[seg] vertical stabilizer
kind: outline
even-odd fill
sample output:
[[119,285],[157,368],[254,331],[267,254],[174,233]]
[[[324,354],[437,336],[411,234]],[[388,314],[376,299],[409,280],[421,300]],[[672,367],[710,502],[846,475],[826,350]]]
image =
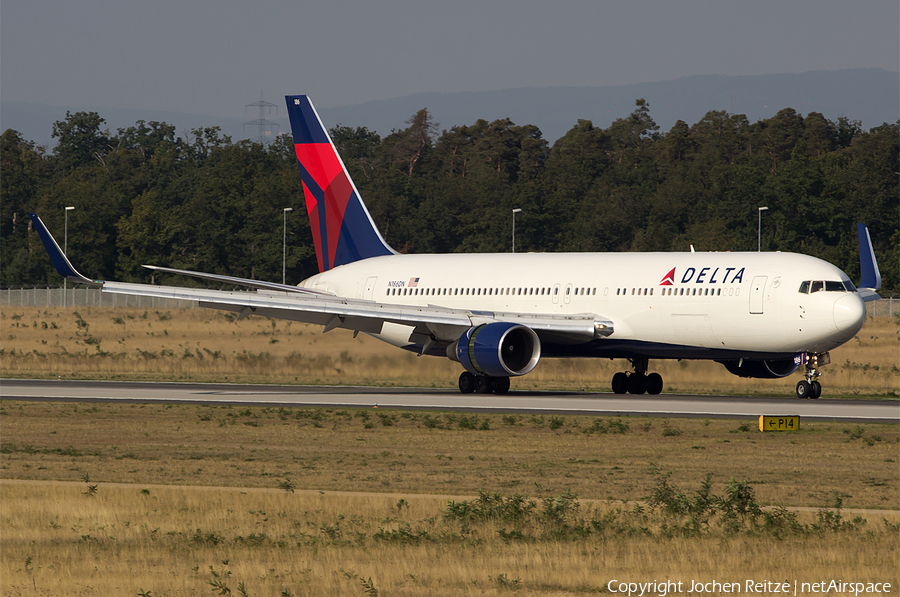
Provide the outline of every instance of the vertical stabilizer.
[[303,95],[286,96],[287,108],[292,128],[295,150],[299,163],[307,211],[310,221],[320,273],[341,265],[372,257],[394,254],[377,229],[316,111],[308,97]]

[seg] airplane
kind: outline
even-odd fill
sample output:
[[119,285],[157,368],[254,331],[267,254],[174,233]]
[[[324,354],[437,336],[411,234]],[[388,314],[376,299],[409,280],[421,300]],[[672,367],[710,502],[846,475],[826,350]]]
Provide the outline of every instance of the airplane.
[[531,373],[542,358],[580,357],[626,359],[632,370],[616,372],[610,383],[615,394],[661,394],[664,379],[648,368],[651,359],[714,360],[738,377],[783,379],[804,365],[804,377],[795,385],[798,399],[817,399],[822,393],[819,367],[830,363],[830,351],[852,339],[865,324],[865,302],[878,299],[881,279],[867,227],[858,224],[861,279],[858,289],[841,269],[820,259],[802,254],[765,252],[401,254],[390,247],[379,232],[308,95],[285,96],[320,273],[295,286],[150,265],[148,269],[214,281],[247,290],[216,290],[92,280],[77,272],[36,213],[29,214],[58,272],[70,282],[100,286],[103,292],[196,301],[200,306],[238,313],[238,321],[251,314],[323,325],[325,332],[340,328],[368,335],[414,353],[449,358],[463,366],[457,385],[462,393],[508,393],[511,378]]

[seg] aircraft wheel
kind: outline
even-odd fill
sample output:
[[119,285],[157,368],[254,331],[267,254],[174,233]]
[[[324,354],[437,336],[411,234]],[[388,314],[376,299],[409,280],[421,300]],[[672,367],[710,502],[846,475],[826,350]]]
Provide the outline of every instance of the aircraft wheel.
[[811,390],[811,384],[805,380],[798,381],[796,388],[796,394],[799,399],[805,399],[810,398]]
[[507,394],[510,388],[510,377],[499,377],[494,379],[495,383],[494,388],[494,393],[499,394]]
[[821,384],[817,381],[810,382],[810,392],[809,399],[817,399],[821,396],[822,388]]
[[628,389],[628,375],[623,372],[617,372],[612,379],[612,391],[616,394],[623,394],[627,393]]
[[628,379],[628,393],[636,395],[643,394],[648,390],[648,380],[645,375],[633,374]]
[[475,388],[475,376],[468,371],[464,371],[459,377],[458,385],[460,392],[466,394],[474,392]]
[[474,385],[474,389],[475,393],[484,394],[491,393],[493,386],[491,378],[484,376],[475,376]]
[[660,374],[656,373],[652,373],[647,376],[647,393],[652,395],[656,395],[660,394],[663,388],[663,380]]

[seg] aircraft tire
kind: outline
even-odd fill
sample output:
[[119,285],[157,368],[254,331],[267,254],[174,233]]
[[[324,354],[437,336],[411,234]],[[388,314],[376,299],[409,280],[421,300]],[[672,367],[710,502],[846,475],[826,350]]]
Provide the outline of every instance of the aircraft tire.
[[494,386],[491,378],[484,376],[475,376],[474,385],[474,392],[480,394],[487,394],[492,392]]
[[821,382],[816,381],[810,382],[810,399],[817,399],[821,396],[822,390]]
[[796,390],[797,397],[800,399],[806,399],[810,398],[811,390],[811,384],[805,380],[802,380],[797,383]]
[[617,372],[612,379],[612,391],[616,394],[623,394],[627,393],[628,389],[628,375],[623,372]]
[[507,394],[510,388],[510,377],[498,377],[493,379],[495,383],[493,391],[497,394]]
[[648,381],[646,375],[632,374],[628,379],[628,393],[635,395],[638,395],[646,393],[648,386]]
[[657,395],[661,393],[663,388],[663,380],[660,374],[654,372],[647,376],[647,393],[653,395]]
[[475,391],[475,376],[467,371],[464,371],[459,377],[458,385],[460,392],[466,394],[471,393]]

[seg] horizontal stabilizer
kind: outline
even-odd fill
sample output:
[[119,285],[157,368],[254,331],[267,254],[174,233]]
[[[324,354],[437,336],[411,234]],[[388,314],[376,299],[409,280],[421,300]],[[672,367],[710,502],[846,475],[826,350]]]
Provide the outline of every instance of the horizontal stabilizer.
[[289,285],[222,275],[149,265],[142,266],[151,270],[188,276],[222,283],[261,289],[293,293],[317,295],[327,295],[327,293]]

